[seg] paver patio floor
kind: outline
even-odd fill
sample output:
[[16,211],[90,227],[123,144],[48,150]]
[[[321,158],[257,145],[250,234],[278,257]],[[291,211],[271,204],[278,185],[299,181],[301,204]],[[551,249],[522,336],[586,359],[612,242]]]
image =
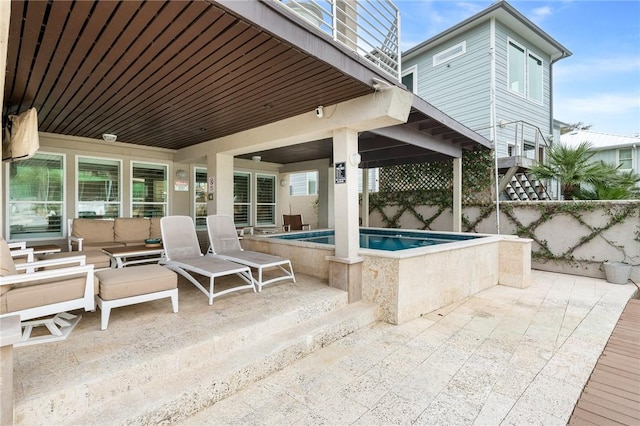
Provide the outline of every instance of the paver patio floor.
[[384,425],[388,424],[449,425],[483,425],[566,424],[577,400],[627,301],[638,294],[636,286],[610,284],[603,280],[533,270],[531,287],[524,290],[501,286],[494,287],[462,301],[399,326],[379,323],[350,335],[306,357],[286,368],[199,413],[182,424],[189,425],[213,424],[315,425]]

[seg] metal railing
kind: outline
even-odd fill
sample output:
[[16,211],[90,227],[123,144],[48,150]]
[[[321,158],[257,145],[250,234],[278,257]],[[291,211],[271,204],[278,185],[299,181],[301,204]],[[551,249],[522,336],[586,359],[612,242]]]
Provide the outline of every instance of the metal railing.
[[280,4],[285,6],[332,37],[336,41],[348,47],[396,79],[400,79],[401,72],[400,29],[400,14],[398,8],[389,0],[279,0]]

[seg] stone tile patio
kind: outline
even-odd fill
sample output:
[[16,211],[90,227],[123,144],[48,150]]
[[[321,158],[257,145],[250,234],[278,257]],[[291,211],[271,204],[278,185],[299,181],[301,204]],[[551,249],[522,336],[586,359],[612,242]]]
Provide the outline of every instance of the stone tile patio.
[[399,326],[379,322],[346,337],[249,386],[244,390],[211,406],[183,423],[187,425],[223,424],[300,425],[373,425],[400,424],[485,425],[566,424],[583,387],[628,299],[637,296],[637,286],[609,284],[603,280],[533,270],[531,287],[524,290],[501,286],[496,286],[457,303]]

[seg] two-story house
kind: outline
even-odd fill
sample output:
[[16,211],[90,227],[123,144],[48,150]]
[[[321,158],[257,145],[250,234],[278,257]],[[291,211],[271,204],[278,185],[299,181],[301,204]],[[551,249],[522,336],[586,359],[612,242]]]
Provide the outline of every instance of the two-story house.
[[571,55],[571,52],[505,1],[500,1],[453,27],[404,52],[402,58],[402,82],[411,90],[450,116],[493,142],[496,152],[499,172],[502,176],[499,191],[505,197],[516,199],[536,199],[549,197],[544,189],[534,189],[535,184],[530,184],[524,172],[536,161],[544,159],[544,149],[552,141],[553,123],[553,63]]

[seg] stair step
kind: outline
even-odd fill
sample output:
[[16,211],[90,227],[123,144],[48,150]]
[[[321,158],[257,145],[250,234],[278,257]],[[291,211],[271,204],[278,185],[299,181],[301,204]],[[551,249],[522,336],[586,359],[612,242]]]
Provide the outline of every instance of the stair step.
[[[136,390],[133,394],[111,399],[88,416],[77,419],[79,423],[88,423],[92,419],[111,416],[108,422],[143,424],[171,423],[185,419],[279,370],[317,350],[376,321],[378,309],[375,305],[365,302],[357,302],[288,328],[231,351],[217,350],[209,354],[202,354],[199,362],[191,362],[188,369],[176,369]],[[119,412],[119,419],[114,419],[112,413]],[[130,412],[123,412],[123,407],[131,407]]]

